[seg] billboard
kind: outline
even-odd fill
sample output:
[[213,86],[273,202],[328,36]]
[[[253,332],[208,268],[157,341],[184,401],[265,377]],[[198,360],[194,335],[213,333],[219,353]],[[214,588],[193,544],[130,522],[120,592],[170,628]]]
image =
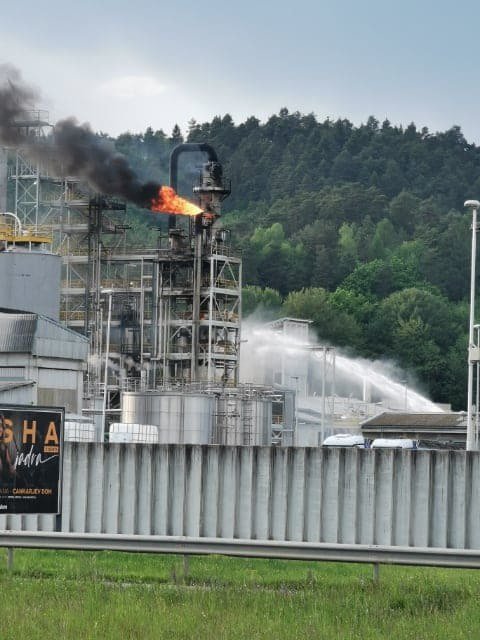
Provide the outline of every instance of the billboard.
[[51,407],[32,407],[8,405],[0,405],[0,514],[60,514],[62,464],[63,458],[63,437],[64,409]]

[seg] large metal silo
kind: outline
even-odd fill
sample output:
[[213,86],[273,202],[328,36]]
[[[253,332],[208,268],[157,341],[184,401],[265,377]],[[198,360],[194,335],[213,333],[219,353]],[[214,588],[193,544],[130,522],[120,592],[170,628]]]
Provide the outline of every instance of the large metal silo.
[[61,257],[52,253],[36,251],[18,251],[0,251],[0,272],[2,276],[0,280],[0,306],[5,308],[32,312],[50,317],[59,321],[60,297]]
[[156,425],[158,429],[158,442],[165,444],[207,444],[211,442],[214,410],[214,400],[212,396],[201,394],[186,394],[172,391],[168,392],[126,392],[122,394],[122,423]]

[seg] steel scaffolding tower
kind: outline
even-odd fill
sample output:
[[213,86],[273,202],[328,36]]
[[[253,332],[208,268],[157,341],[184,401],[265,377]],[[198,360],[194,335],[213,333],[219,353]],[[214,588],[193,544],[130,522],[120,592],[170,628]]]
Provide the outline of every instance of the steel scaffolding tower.
[[51,171],[54,164],[48,156],[48,148],[54,155],[54,147],[45,144],[41,154],[31,154],[31,148],[37,143],[46,143],[54,127],[50,124],[48,112],[43,110],[33,110],[24,113],[15,123],[20,130],[23,138],[28,141],[28,146],[21,146],[14,151],[8,174],[13,200],[13,210],[23,224],[34,228],[38,231],[47,231],[53,234],[52,250],[63,255],[61,310],[61,318],[68,325],[78,329],[78,319],[84,320],[84,294],[80,293],[86,282],[88,237],[90,225],[89,208],[91,193],[88,187],[75,177],[60,177]]
[[[32,159],[32,154],[27,152],[26,147],[18,147],[15,152],[14,163],[9,172],[9,178],[14,184],[14,212],[25,225],[36,227],[53,223],[58,215],[58,207],[62,207],[64,187],[64,181],[50,174],[48,158],[44,154],[42,158]],[[15,123],[30,147],[41,141],[46,141],[52,130],[47,110],[33,110],[24,113]]]
[[194,236],[194,246],[177,254],[178,230],[170,230],[170,238],[175,234],[173,249],[158,258],[154,275],[154,286],[158,293],[154,302],[154,326],[158,327],[153,340],[154,355],[152,359],[152,384],[177,382],[181,383],[207,381],[232,386],[238,385],[241,302],[241,260],[231,255],[224,231],[213,232],[213,238],[210,229],[203,237]]
[[[76,177],[59,178],[51,174],[52,163],[32,161],[24,149],[17,150],[9,175],[15,210],[21,221],[39,228],[48,227],[54,236],[53,250],[62,254],[63,262],[60,317],[67,325],[91,338],[86,388],[94,413],[98,413],[99,399],[103,397],[107,412],[119,411],[120,391],[135,389],[153,389],[168,385],[210,382],[230,387],[238,385],[241,307],[241,260],[232,254],[229,247],[229,234],[217,225],[221,202],[229,192],[214,151],[207,145],[182,145],[172,153],[172,176],[176,182],[176,160],[183,151],[197,150],[208,155],[208,162],[201,167],[198,184],[193,188],[202,213],[192,218],[179,217],[181,224],[177,229],[171,216],[168,236],[160,237],[156,248],[126,246],[125,205],[94,194]],[[28,114],[18,125],[29,140],[45,140],[51,134],[47,112],[36,111]]]

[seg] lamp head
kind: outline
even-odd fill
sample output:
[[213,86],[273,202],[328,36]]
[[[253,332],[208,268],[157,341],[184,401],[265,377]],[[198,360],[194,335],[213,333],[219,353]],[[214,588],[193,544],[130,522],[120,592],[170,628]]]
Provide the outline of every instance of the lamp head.
[[464,202],[464,207],[473,209],[477,209],[480,208],[480,202],[477,200],[468,200]]

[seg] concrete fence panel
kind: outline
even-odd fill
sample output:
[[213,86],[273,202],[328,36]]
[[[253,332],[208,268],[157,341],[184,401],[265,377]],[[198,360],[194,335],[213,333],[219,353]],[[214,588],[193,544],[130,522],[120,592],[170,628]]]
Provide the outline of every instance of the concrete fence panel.
[[[476,452],[248,447],[189,445],[155,445],[66,443],[64,461],[62,531],[79,533],[173,536],[364,545],[384,545],[466,549],[480,549],[480,454]],[[0,528],[15,531],[54,531],[54,516],[13,516],[1,515]]]

